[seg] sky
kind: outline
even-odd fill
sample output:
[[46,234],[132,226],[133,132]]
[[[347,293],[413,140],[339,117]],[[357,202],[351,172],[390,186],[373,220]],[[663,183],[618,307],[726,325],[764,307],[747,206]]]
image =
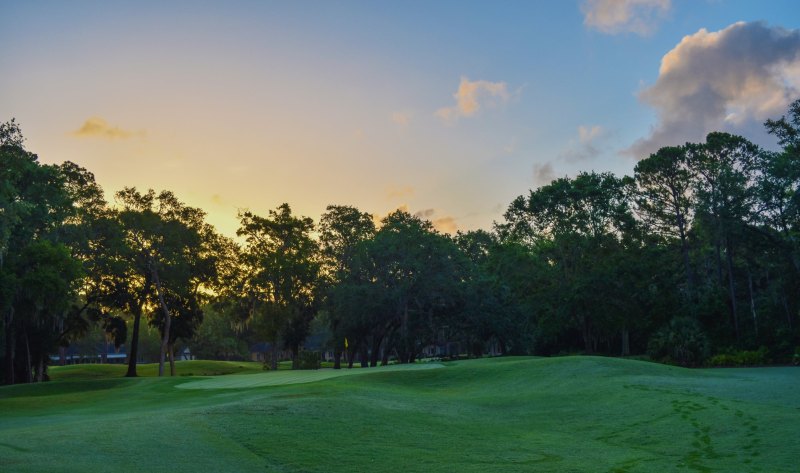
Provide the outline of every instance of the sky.
[[388,1],[30,1],[0,1],[0,121],[16,118],[27,138],[26,146],[48,164],[70,160],[92,171],[110,199],[124,186],[172,190],[183,202],[206,210],[209,221],[225,234],[235,235],[241,209],[263,215],[287,201],[295,213],[318,219],[328,205],[352,205],[380,217],[400,207],[428,219],[442,232],[490,229],[514,198],[558,178],[588,171],[631,175],[636,162],[663,146],[700,141],[713,129],[742,134],[765,147],[776,146],[763,129],[764,119],[780,117],[800,94],[800,9],[795,1],[678,0]]

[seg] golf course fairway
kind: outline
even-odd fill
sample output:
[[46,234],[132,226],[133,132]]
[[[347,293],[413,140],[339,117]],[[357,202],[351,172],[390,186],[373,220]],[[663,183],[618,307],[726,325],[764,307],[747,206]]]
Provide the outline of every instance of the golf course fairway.
[[[123,378],[107,373],[92,377],[92,366],[61,372],[54,368],[52,383],[0,387],[0,472],[239,472],[488,472],[800,472],[800,367],[692,370],[638,361],[593,357],[525,358],[506,357],[370,369],[262,373],[249,364],[216,365],[203,361],[174,378]],[[189,374],[234,373],[223,376],[185,376]]]

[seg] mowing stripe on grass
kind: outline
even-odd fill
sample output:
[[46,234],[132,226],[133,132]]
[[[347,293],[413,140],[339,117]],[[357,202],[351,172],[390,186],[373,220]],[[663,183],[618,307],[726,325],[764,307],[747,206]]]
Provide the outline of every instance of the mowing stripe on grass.
[[443,368],[444,365],[437,363],[422,363],[418,364],[390,365],[381,367],[349,369],[326,369],[303,371],[277,371],[245,375],[228,375],[184,383],[175,387],[182,389],[235,389],[294,384],[309,383],[342,376],[377,373],[410,371]]

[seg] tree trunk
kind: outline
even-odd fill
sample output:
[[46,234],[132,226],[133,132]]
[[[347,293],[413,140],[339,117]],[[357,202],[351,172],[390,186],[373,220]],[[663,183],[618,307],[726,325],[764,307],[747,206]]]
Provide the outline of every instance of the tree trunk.
[[159,357],[158,377],[162,377],[164,373],[165,358],[169,343],[171,324],[171,315],[165,300],[160,282],[159,274],[157,270],[154,266],[151,268],[152,278],[155,285],[160,307],[165,318]]
[[390,348],[391,344],[392,332],[389,328],[387,332],[384,336],[384,339],[382,343],[381,366],[385,366],[388,365],[389,358],[390,354]]
[[682,258],[684,263],[686,280],[687,282],[687,292],[689,296],[690,300],[694,297],[694,282],[691,267],[690,261],[688,244],[684,241],[682,241]]
[[[800,275],[800,260],[798,260],[798,253],[795,249],[795,244],[790,243],[788,250],[788,257],[792,264],[796,272],[796,274]],[[784,234],[784,238],[790,242],[794,241],[787,227],[784,227],[783,234]]]
[[685,228],[686,225],[684,216],[680,210],[678,196],[674,195],[673,197],[676,202],[676,214],[681,245],[681,250],[684,266],[687,285],[687,290],[690,300],[693,300],[694,294],[694,283],[693,274],[691,268],[689,253],[689,248]]
[[44,360],[45,356],[39,356],[37,364],[36,373],[36,382],[40,383],[43,382],[44,378],[44,373],[45,367]]
[[271,347],[271,354],[270,367],[272,371],[277,371],[278,367],[278,347],[277,340],[273,340]]
[[792,317],[791,313],[789,309],[787,300],[784,294],[782,297],[782,304],[784,308],[785,314],[787,318],[787,322],[790,330],[793,330],[793,326]]
[[137,365],[138,348],[141,314],[141,305],[134,314],[134,324],[131,342],[128,352],[128,367],[125,377],[137,377],[136,365]]
[[62,346],[59,346],[59,362],[60,366],[65,366],[66,364],[66,347]]
[[299,369],[300,365],[299,354],[299,345],[293,342],[290,348],[290,349],[292,357],[292,370],[296,370]]
[[14,313],[13,307],[10,307],[8,313],[4,316],[5,345],[6,378],[5,382],[10,385],[15,383],[14,372],[14,368],[15,342],[13,326],[12,325]]
[[716,271],[718,280],[720,285],[724,284],[724,280],[722,274],[722,267],[721,248],[721,244],[718,237],[715,241],[716,266]]
[[359,353],[359,359],[361,367],[365,368],[369,367],[368,352],[368,348],[365,340],[360,346]]
[[372,342],[372,350],[370,356],[370,367],[376,367],[378,363],[380,356],[380,347],[384,336],[375,336],[374,334]]
[[735,336],[738,343],[740,337],[736,298],[733,270],[732,247],[729,239],[726,237],[726,262],[728,274],[728,282],[731,313],[734,325]]
[[405,302],[402,314],[401,331],[401,339],[400,348],[402,351],[399,355],[401,363],[408,363],[409,348],[408,333],[408,319],[409,321],[408,304]]
[[334,369],[341,369],[341,365],[342,351],[338,347],[334,349]]
[[630,349],[629,332],[626,326],[622,331],[622,356],[630,356]]
[[758,336],[758,323],[754,300],[752,274],[748,265],[748,283],[750,302],[751,313],[753,318],[755,338],[759,337]]
[[174,351],[174,342],[169,344],[168,350],[170,369],[170,376],[175,376],[176,374],[175,368]]
[[25,375],[27,383],[32,383],[33,379],[32,378],[32,368],[31,355],[27,327],[24,331],[25,344],[26,352],[26,373]]
[[594,351],[594,347],[591,332],[590,324],[587,317],[582,317],[583,321],[583,336],[585,348],[585,354],[592,354]]

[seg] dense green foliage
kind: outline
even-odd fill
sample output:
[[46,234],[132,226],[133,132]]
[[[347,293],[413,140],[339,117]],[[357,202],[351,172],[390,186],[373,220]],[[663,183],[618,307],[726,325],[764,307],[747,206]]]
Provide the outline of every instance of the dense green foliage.
[[[15,121],[0,125],[0,312],[2,316],[2,377],[6,384],[46,379],[50,357],[99,325],[115,346],[126,345],[129,376],[136,376],[143,317],[160,335],[159,374],[178,343],[187,344],[204,356],[225,359],[248,358],[248,345],[260,342],[273,370],[285,355],[300,369],[302,349],[333,352],[334,365],[384,366],[391,360],[409,364],[422,356],[450,358],[459,355],[593,353],[625,356],[646,353],[656,359],[689,366],[704,364],[709,356],[758,351],[765,362],[789,363],[800,346],[800,194],[800,100],[791,105],[788,116],[765,123],[781,150],[767,151],[738,136],[714,131],[705,141],[664,148],[637,163],[633,177],[591,172],[558,179],[515,199],[493,230],[445,235],[420,216],[397,210],[380,221],[351,206],[329,206],[317,226],[311,218],[294,215],[286,203],[262,217],[246,210],[240,214],[239,243],[216,234],[201,210],[185,205],[169,191],[123,189],[109,206],[90,172],[74,164],[43,165],[24,146],[24,139]],[[739,364],[718,356],[714,364]],[[214,314],[204,327],[204,314]]]
[[[5,471],[197,471],[198,467],[215,471],[351,472],[355,471],[460,472],[510,471],[584,472],[720,471],[785,473],[797,471],[799,411],[797,368],[696,370],[611,358],[585,357],[522,358],[510,357],[446,363],[443,368],[408,371],[339,370],[353,375],[324,379],[321,375],[338,371],[289,372],[285,375],[318,377],[317,382],[256,387],[226,387],[226,379],[267,379],[282,372],[201,378],[69,380],[31,386],[0,387],[0,457]],[[210,382],[204,389],[175,389]]]

